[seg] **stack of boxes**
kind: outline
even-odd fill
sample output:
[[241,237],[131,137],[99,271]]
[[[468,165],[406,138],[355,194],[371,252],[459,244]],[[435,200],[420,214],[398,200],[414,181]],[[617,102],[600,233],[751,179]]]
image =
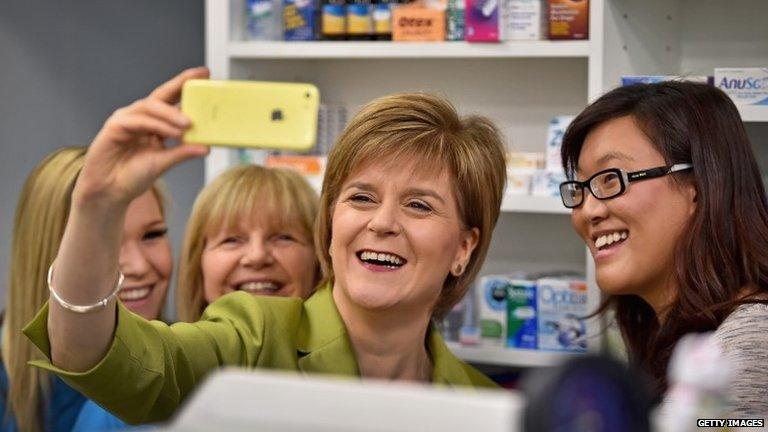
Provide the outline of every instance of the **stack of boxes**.
[[248,39],[271,40],[283,39],[289,41],[334,40],[452,41],[495,42],[518,40],[573,40],[588,39],[589,0],[247,0],[246,23]]
[[575,116],[556,116],[549,122],[545,152],[510,152],[507,156],[507,169],[508,181],[506,194],[515,195],[527,195],[553,197],[559,198],[559,186],[566,178],[562,165],[560,152],[563,137],[567,128]]
[[494,346],[505,346],[510,348],[554,351],[585,352],[587,348],[587,330],[586,317],[590,314],[586,283],[583,279],[570,277],[538,277],[534,275],[523,277],[516,275],[494,275],[480,278],[475,287],[475,301],[479,316],[480,344]]

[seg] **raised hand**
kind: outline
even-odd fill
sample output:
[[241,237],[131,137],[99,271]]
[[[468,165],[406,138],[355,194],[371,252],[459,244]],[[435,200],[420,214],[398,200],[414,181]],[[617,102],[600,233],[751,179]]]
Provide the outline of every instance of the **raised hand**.
[[106,204],[126,205],[145,191],[166,171],[173,166],[191,158],[203,156],[209,152],[207,146],[184,144],[166,148],[165,139],[179,139],[190,126],[190,121],[177,107],[184,82],[190,79],[208,78],[210,72],[204,67],[186,70],[158,87],[147,97],[115,111],[108,119],[93,141],[86,156],[85,164],[75,189],[76,197],[87,202],[93,199]]

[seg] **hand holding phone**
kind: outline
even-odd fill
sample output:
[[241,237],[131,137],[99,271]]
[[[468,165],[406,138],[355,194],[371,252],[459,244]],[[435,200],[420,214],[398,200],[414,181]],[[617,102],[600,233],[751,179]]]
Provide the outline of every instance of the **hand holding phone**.
[[306,150],[315,145],[319,102],[319,91],[313,84],[251,81],[190,80],[185,83],[182,91],[181,110],[192,122],[191,128],[187,130],[183,138],[186,142],[212,145],[297,150]]

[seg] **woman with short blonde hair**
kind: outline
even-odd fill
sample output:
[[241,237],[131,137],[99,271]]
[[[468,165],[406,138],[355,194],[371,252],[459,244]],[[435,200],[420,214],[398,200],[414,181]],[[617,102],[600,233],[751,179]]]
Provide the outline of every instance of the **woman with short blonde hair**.
[[465,227],[479,228],[480,237],[475,251],[459,276],[449,275],[439,301],[434,308],[434,316],[439,319],[461,300],[480,269],[487,254],[493,230],[498,218],[506,180],[504,159],[498,156],[504,149],[500,131],[486,118],[474,115],[460,118],[454,107],[446,100],[438,96],[422,93],[403,93],[380,98],[367,105],[351,122],[340,137],[329,157],[321,200],[315,240],[326,280],[333,281],[333,270],[330,252],[333,207],[339,196],[344,183],[355,170],[375,161],[389,160],[396,164],[405,164],[413,159],[420,162],[415,168],[420,172],[438,174],[446,168],[451,174],[461,218]]
[[[234,230],[244,221],[254,219],[265,229],[273,229],[281,232],[293,229],[298,229],[297,237],[312,248],[313,226],[317,211],[317,195],[301,175],[289,170],[251,165],[233,167],[221,174],[202,190],[195,201],[186,229],[179,266],[179,280],[176,296],[178,319],[185,322],[193,322],[198,320],[209,303],[225,293],[220,290],[210,289],[206,291],[202,262],[206,247],[214,236],[222,230]],[[286,268],[286,273],[311,272],[302,282],[299,292],[291,293],[305,299],[312,293],[320,275],[319,266],[313,251],[309,263],[303,262],[296,268]]]

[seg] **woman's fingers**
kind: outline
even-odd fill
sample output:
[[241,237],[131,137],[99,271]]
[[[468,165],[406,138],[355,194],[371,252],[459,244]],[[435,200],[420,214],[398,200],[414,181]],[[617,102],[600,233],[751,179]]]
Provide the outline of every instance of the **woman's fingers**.
[[185,129],[189,127],[191,123],[187,116],[186,116],[176,107],[157,99],[146,98],[135,103],[135,109],[139,112],[146,113],[160,120],[162,120],[172,124],[180,128]]
[[198,67],[185,70],[170,80],[157,87],[149,96],[148,98],[162,100],[169,104],[174,104],[178,103],[181,95],[181,92],[184,82],[190,79],[205,79],[209,77],[209,70],[205,67]]
[[180,138],[185,129],[167,121],[153,116],[149,114],[144,114],[134,113],[120,120],[119,125],[123,130],[127,134],[138,137],[144,135],[151,134],[158,135],[164,138]]
[[205,156],[209,153],[209,147],[203,145],[193,144],[183,144],[170,148],[168,148],[163,151],[156,153],[155,158],[156,167],[158,168],[160,173],[162,173],[174,166],[182,162],[193,158]]

